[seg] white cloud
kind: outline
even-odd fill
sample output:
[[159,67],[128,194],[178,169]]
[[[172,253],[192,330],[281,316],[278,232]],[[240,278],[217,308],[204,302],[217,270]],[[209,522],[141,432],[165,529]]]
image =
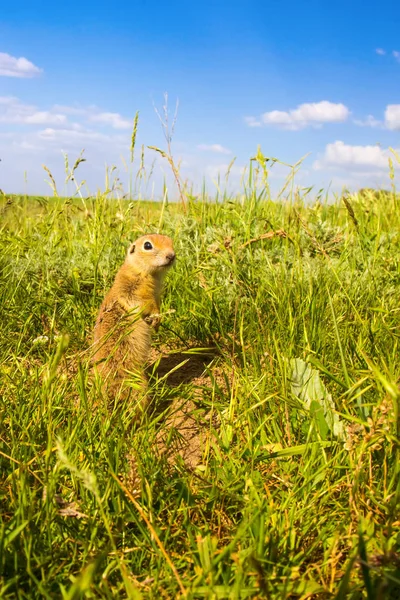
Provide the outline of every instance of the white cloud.
[[43,147],[36,144],[34,144],[25,140],[23,140],[19,143],[16,141],[13,142],[14,146],[21,149],[21,150],[30,151],[35,151],[43,149]]
[[377,145],[358,146],[356,145],[348,145],[341,141],[336,141],[327,145],[323,157],[314,162],[313,166],[315,170],[332,167],[342,168],[346,170],[360,170],[377,171],[388,170],[388,159],[391,153],[388,149],[383,149]]
[[133,125],[133,120],[124,119],[119,113],[105,112],[90,115],[88,119],[92,122],[95,122],[107,125],[109,125],[115,129],[130,129]]
[[394,104],[386,106],[385,115],[385,124],[388,129],[393,130],[400,130],[400,104]]
[[[80,130],[65,128],[44,127],[25,130],[14,128],[14,132],[0,130],[0,156],[2,160],[0,164],[1,188],[11,193],[50,194],[51,192],[46,182],[48,178],[42,167],[44,163],[51,171],[57,183],[59,194],[65,194],[74,193],[74,183],[68,191],[65,187],[65,172],[63,152],[68,153],[70,166],[83,149],[86,162],[79,167],[78,181],[86,180],[84,194],[94,193],[96,189],[104,186],[105,165],[122,165],[120,171],[113,174],[110,178],[120,177],[126,190],[129,185],[125,169],[121,163],[121,155],[129,156],[130,135],[126,132],[122,135],[118,133],[110,134],[93,130]],[[149,173],[151,166],[146,164]]]
[[368,115],[365,119],[361,120],[356,119],[353,121],[355,125],[366,127],[373,127],[371,128],[383,127],[390,130],[400,130],[400,104],[393,104],[387,106],[385,111],[384,118],[384,122],[377,119],[372,115]]
[[18,99],[16,97],[10,96],[0,96],[0,106],[8,106],[17,102],[18,102]]
[[76,106],[62,105],[57,104],[53,106],[53,110],[64,113],[68,115],[78,116],[87,115],[88,113],[91,109],[95,110],[97,108],[95,107],[89,107],[87,108],[77,105]]
[[[300,105],[295,109],[284,111],[276,110],[264,113],[261,117],[262,124],[266,126],[276,126],[279,128],[290,130],[299,130],[309,126],[318,127],[325,123],[334,123],[343,122],[349,117],[350,113],[349,109],[343,104],[326,101],[322,101],[317,103],[305,103]],[[247,124],[251,126],[257,126],[258,122],[254,117],[246,117]]]
[[[18,98],[10,96],[0,96],[0,124],[38,125],[61,126],[65,126],[68,122],[68,114],[83,122],[95,123],[120,130],[125,129],[131,129],[133,121],[123,118],[119,113],[109,112],[102,112],[98,107],[94,106],[83,107],[79,106],[71,106],[55,105],[47,110],[39,110],[36,106],[23,103]],[[68,129],[82,129],[82,125],[77,123],[68,126]]]
[[212,152],[215,153],[229,155],[227,154],[232,154],[231,150],[228,149],[219,144],[213,144],[209,145],[203,144],[201,144],[196,147],[200,150]]
[[[384,172],[365,173],[363,172],[357,171],[355,172],[346,172],[339,174],[332,174],[329,182],[329,187],[331,192],[341,193],[344,189],[356,192],[362,188],[386,189],[388,185],[388,178]],[[327,180],[325,185],[328,184]]]
[[275,125],[280,126],[284,128],[292,128],[291,125],[295,130],[299,127],[298,122],[296,125],[296,119],[291,115],[292,111],[288,112],[277,110],[272,110],[274,111],[267,112],[262,115],[262,120],[263,124],[268,125]]
[[100,143],[109,145],[114,149],[118,149],[123,150],[129,148],[129,139],[124,135],[111,135],[88,129],[78,128],[74,127],[68,128],[57,129],[53,128],[46,128],[37,132],[37,137],[41,142],[45,142],[57,147],[61,150],[76,150],[91,147],[95,147]]
[[27,124],[41,124],[39,125],[48,124],[64,124],[67,120],[67,116],[60,114],[54,114],[48,111],[38,111],[30,115],[25,117],[23,122]]
[[[129,156],[131,123],[116,112],[104,112],[98,106],[73,104],[69,106],[57,105],[49,106],[28,104],[14,96],[0,96],[0,155],[2,159],[0,165],[1,187],[15,193],[50,193],[45,181],[47,177],[42,168],[43,164],[47,165],[56,179],[60,193],[68,193],[66,189],[62,190],[65,179],[64,160],[61,152],[68,153],[71,164],[84,148],[86,161],[79,169],[80,177],[85,180],[88,186],[85,193],[92,191],[103,185],[105,165],[121,165],[121,155]],[[121,172],[113,171],[111,178],[118,177],[125,187],[129,190],[129,178],[123,166]],[[155,171],[156,189],[162,189],[164,178]],[[150,156],[146,157],[147,174],[153,171]],[[141,179],[136,185],[145,188],[148,181]],[[153,192],[151,187],[146,197],[150,197]],[[25,171],[28,175],[26,184]],[[136,163],[132,169],[138,168]]]
[[22,103],[17,98],[9,96],[4,97],[0,97],[0,123],[11,124],[45,125],[46,124],[52,125],[63,124],[67,121],[67,117],[62,114],[49,111],[44,111],[38,110],[35,106]]
[[31,78],[40,74],[42,70],[24,57],[17,58],[5,53],[0,52],[0,76],[4,76],[20,78]]
[[103,154],[118,155],[121,151],[128,150],[130,141],[128,134],[108,134],[90,129],[86,129],[76,124],[67,125],[67,127],[62,128],[46,127],[42,129],[27,132],[23,131],[17,131],[0,133],[0,141],[4,142],[6,151],[12,147],[21,150],[31,150],[39,147],[48,154],[54,156],[55,151],[79,151],[84,148],[97,153],[101,151]]
[[378,48],[375,50],[376,54],[377,54],[382,56],[386,54],[386,51],[385,50],[381,48]]
[[378,120],[372,115],[368,115],[364,120],[360,120],[356,119],[353,121],[355,125],[363,127],[371,127],[373,128],[380,127],[384,124],[382,122]]
[[255,117],[249,116],[244,118],[245,122],[249,127],[261,127],[262,125],[261,121],[257,120]]
[[229,169],[229,178],[230,180],[234,179],[239,180],[243,175],[245,173],[246,167],[234,164],[222,163],[224,164],[208,165],[204,168],[207,175],[210,179],[215,180],[219,178],[217,177],[225,178]]
[[395,58],[397,62],[400,62],[400,52],[398,51],[393,51],[392,54],[394,58]]

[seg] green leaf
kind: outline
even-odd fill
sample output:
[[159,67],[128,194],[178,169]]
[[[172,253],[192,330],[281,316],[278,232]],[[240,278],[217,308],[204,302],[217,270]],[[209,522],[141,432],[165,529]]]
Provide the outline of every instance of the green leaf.
[[340,440],[345,440],[345,434],[344,427],[336,411],[332,397],[327,390],[320,378],[319,371],[310,367],[306,362],[299,358],[289,360],[292,371],[291,380],[291,386],[292,392],[297,398],[303,402],[305,408],[309,410],[310,414],[315,420],[320,435],[324,441],[327,437],[329,431]]
[[19,526],[12,530],[10,532],[5,538],[4,545],[4,549],[8,547],[12,542],[25,528],[29,522],[28,520],[24,520]]

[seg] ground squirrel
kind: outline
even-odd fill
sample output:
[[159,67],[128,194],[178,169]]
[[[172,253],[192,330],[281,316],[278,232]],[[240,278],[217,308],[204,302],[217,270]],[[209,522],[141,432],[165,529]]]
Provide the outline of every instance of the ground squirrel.
[[94,330],[94,340],[95,352],[93,359],[102,377],[111,401],[120,396],[125,398],[129,392],[128,378],[138,377],[141,389],[145,388],[147,382],[144,367],[149,358],[151,341],[151,328],[157,329],[160,321],[160,300],[164,276],[175,261],[175,254],[172,241],[167,235],[151,234],[139,238],[129,248],[124,263],[117,273],[114,283],[101,305]]

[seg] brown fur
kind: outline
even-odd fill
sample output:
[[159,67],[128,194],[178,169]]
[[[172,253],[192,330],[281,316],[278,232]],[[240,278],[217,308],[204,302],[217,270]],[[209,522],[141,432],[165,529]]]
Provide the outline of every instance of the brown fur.
[[[125,262],[117,273],[114,283],[101,305],[94,331],[95,352],[93,359],[103,379],[109,398],[126,397],[129,393],[128,378],[136,378],[142,391],[145,390],[147,379],[144,372],[144,367],[149,358],[151,345],[151,330],[158,327],[161,295],[163,280],[168,268],[173,264],[175,257],[172,241],[169,237],[155,234],[140,237],[129,249]],[[143,245],[149,241],[153,249],[145,250]]]

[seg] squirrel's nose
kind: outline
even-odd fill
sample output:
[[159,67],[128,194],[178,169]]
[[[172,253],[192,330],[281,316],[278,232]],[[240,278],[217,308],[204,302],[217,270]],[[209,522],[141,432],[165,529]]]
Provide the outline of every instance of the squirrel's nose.
[[170,264],[171,263],[175,260],[175,258],[176,256],[174,252],[168,252],[170,253],[166,254],[166,258]]

